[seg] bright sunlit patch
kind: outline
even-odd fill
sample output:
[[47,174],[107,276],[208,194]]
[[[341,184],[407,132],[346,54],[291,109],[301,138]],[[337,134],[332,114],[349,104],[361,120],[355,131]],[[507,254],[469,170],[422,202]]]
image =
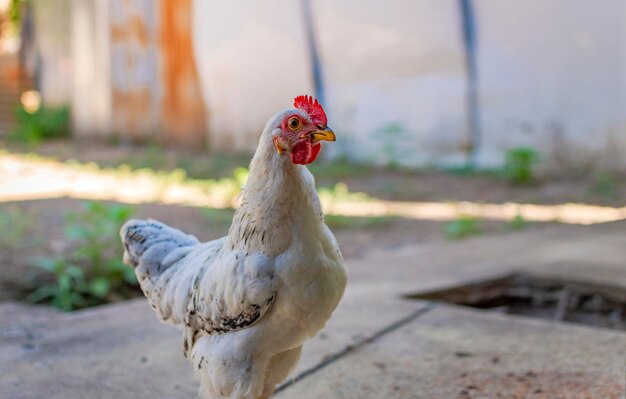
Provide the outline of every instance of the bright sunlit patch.
[[32,114],[38,111],[41,105],[41,96],[39,92],[34,90],[30,90],[22,93],[20,97],[21,104],[26,112]]
[[[109,200],[127,203],[142,203],[151,202],[215,208],[229,208],[237,206],[238,190],[245,179],[241,176],[217,181],[190,181],[181,176],[175,176],[176,172],[165,175],[151,170],[132,171],[124,169],[100,169],[95,165],[68,164],[43,158],[6,154],[0,154],[0,202],[66,197],[99,200]],[[403,202],[372,199],[363,194],[350,193],[344,185],[337,185],[332,192],[321,190],[320,195],[326,214],[352,216],[397,216],[412,219],[440,221],[455,220],[462,216],[469,216],[481,219],[509,221],[519,217],[532,222],[556,222],[574,224],[592,224],[626,219],[626,207],[619,208],[578,204],[539,205],[516,203],[493,204],[469,202]]]
[[325,209],[327,213],[349,216],[372,216],[393,215],[406,218],[439,221],[455,220],[462,216],[474,217],[478,219],[509,221],[519,216],[527,221],[538,222],[556,222],[572,224],[590,224],[608,222],[626,219],[626,207],[618,208],[580,204],[537,205],[533,204],[513,203],[496,204],[467,202],[402,202],[377,200],[372,202],[362,203],[335,203]]

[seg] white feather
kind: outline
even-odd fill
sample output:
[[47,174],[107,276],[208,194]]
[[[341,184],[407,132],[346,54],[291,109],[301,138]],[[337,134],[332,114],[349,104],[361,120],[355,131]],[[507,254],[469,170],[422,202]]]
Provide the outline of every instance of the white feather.
[[122,230],[122,238],[126,247],[125,260],[134,266],[142,288],[156,312],[163,321],[183,326],[184,353],[189,356],[201,380],[201,395],[206,398],[223,398],[252,399],[269,397],[278,383],[284,379],[297,363],[303,341],[322,329],[343,295],[347,279],[347,272],[335,238],[325,224],[313,177],[306,167],[292,164],[287,153],[278,154],[271,141],[285,115],[302,111],[291,109],[280,113],[270,120],[265,128],[250,166],[248,182],[242,193],[242,203],[235,215],[228,236],[202,245],[193,237],[158,222],[129,221]]

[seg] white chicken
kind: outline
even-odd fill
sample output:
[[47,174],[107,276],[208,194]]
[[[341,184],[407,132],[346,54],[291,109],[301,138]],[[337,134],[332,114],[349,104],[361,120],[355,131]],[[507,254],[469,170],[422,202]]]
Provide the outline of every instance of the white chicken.
[[121,230],[125,262],[134,267],[143,292],[162,321],[182,326],[184,355],[193,363],[201,382],[200,395],[206,398],[258,399],[271,397],[277,384],[286,378],[299,359],[303,342],[322,329],[341,299],[347,282],[347,271],[335,238],[325,223],[312,175],[304,165],[315,160],[321,148],[321,141],[335,141],[335,134],[327,126],[326,116],[320,104],[310,96],[298,96],[293,103],[295,108],[281,111],[267,123],[250,166],[249,178],[227,236],[205,243],[157,221],[129,220]]

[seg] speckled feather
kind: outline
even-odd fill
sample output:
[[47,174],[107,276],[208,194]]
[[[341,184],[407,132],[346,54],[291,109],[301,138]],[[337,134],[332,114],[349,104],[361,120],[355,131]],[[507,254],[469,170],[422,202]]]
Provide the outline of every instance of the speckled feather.
[[132,220],[126,223],[121,233],[125,249],[124,261],[134,267],[144,293],[162,321],[183,327],[183,352],[193,363],[201,382],[201,395],[205,398],[227,398],[248,399],[267,398],[296,365],[303,341],[312,336],[323,327],[337,305],[345,289],[347,273],[334,237],[325,224],[312,176],[305,166],[291,164],[287,154],[279,154],[272,144],[284,116],[299,113],[304,119],[309,117],[303,110],[289,109],[278,114],[266,125],[251,164],[248,182],[242,193],[242,204],[236,212],[228,236],[202,244],[196,238],[157,221]]

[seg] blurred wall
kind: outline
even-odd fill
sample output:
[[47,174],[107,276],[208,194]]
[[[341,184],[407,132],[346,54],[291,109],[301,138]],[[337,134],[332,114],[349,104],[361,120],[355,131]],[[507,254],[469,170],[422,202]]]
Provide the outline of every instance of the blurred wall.
[[[478,80],[478,140],[474,159],[479,167],[501,166],[507,149],[526,145],[540,152],[545,167],[564,170],[575,168],[626,168],[626,64],[626,1],[608,0],[596,5],[584,0],[531,0],[523,2],[504,2],[497,0],[473,0]],[[314,31],[320,55],[326,106],[331,124],[338,133],[338,144],[329,147],[331,155],[384,164],[459,166],[467,161],[471,147],[468,122],[466,52],[463,36],[459,0],[394,0],[389,2],[338,0],[311,0]],[[194,1],[194,44],[209,115],[210,144],[216,149],[252,150],[264,122],[273,112],[287,106],[295,93],[312,91],[311,55],[304,36],[303,1],[265,3],[220,1]]]
[[[265,122],[277,111],[290,105],[294,96],[315,91],[313,52],[306,33],[311,31],[316,45],[323,102],[339,141],[323,154],[382,164],[458,166],[465,163],[473,149],[478,166],[500,166],[508,149],[525,145],[539,150],[545,166],[563,170],[575,168],[626,168],[626,1],[604,0],[596,5],[586,0],[528,0],[520,3],[495,0],[467,0],[473,7],[478,99],[478,141],[472,149],[468,110],[467,46],[464,40],[461,0],[360,0],[275,0],[271,2],[212,0],[71,0],[73,57],[72,100],[76,133],[112,135],[137,139],[153,139],[216,151],[253,151]],[[43,85],[44,97],[53,98],[54,86]],[[308,21],[303,10],[308,2],[311,10]],[[307,32],[307,20],[313,28]]]
[[[324,100],[331,124],[339,134],[337,145],[329,146],[334,155],[381,163],[396,162],[415,166],[436,162],[462,162],[466,131],[464,59],[456,0],[399,0],[384,2],[372,0],[360,1],[357,8],[352,0],[317,0],[311,2],[314,32],[318,41],[324,85],[327,95]],[[212,148],[253,151],[256,146],[260,132],[268,118],[279,110],[291,105],[292,97],[313,91],[311,52],[306,42],[303,2],[286,0],[269,2],[194,1],[194,40],[204,94],[209,110],[209,135]]]
[[74,65],[72,106],[74,131],[76,135],[109,137],[118,136],[123,140],[154,140],[192,147],[204,146],[206,135],[206,109],[201,93],[192,47],[191,22],[191,0],[72,0],[72,42]]
[[113,131],[123,137],[130,137],[136,140],[157,139],[160,128],[160,104],[163,86],[159,74],[160,69],[158,32],[159,26],[159,2],[144,0],[108,0],[107,32],[110,42],[110,68],[112,112],[114,116]]
[[326,101],[331,124],[338,133],[338,146],[333,146],[337,156],[385,164],[417,165],[463,163],[467,137],[465,93],[466,85],[464,53],[459,23],[460,19],[457,0],[399,0],[383,2],[372,0],[360,1],[357,8],[352,0],[315,0],[313,12],[321,49],[322,66],[327,94]]
[[484,166],[493,166],[501,163],[503,153],[508,147],[527,146],[539,149],[548,167],[564,170],[594,167],[626,169],[626,2],[622,0],[604,0],[600,2],[581,0],[527,0],[520,2],[493,0],[476,0],[479,41],[478,62],[480,102],[483,138],[478,158]]
[[111,45],[109,30],[109,0],[71,0],[71,13],[68,13],[68,24],[71,28],[71,37],[73,68],[71,78],[65,78],[71,85],[71,98],[73,134],[80,137],[108,137],[115,129],[114,121],[121,116],[117,115],[113,119],[110,51]]
[[262,2],[251,0],[230,1],[226,0],[206,1],[198,0],[193,2],[193,25],[195,57],[198,63],[203,96],[207,102],[209,134],[209,145],[212,150],[254,151],[261,132],[268,119],[279,111],[291,105],[295,96],[313,91],[308,50],[306,46],[300,1],[286,0],[275,0],[271,2]]
[[35,31],[35,46],[38,53],[33,61],[32,72],[36,82],[43,95],[43,99],[47,104],[56,105],[66,104],[70,101],[72,83],[71,12],[72,0],[33,0],[32,2]]

